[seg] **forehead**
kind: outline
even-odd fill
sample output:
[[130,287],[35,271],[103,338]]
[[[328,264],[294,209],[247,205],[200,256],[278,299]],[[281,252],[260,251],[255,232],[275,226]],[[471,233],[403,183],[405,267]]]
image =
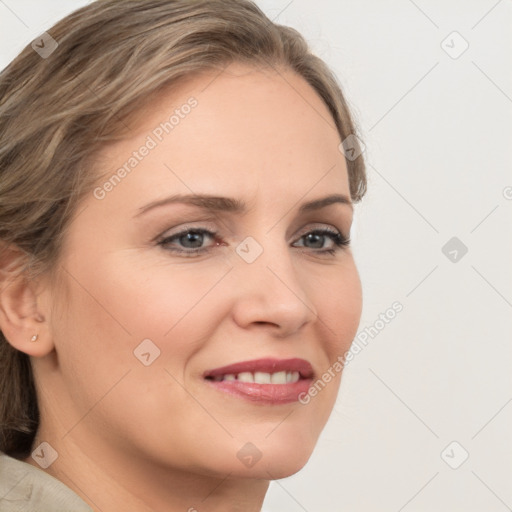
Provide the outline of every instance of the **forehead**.
[[348,193],[348,177],[344,158],[339,149],[340,139],[330,112],[320,97],[306,81],[292,71],[256,68],[241,64],[232,64],[223,72],[204,72],[157,96],[130,124],[132,131],[126,139],[106,147],[100,155],[104,163],[103,180],[108,179],[112,172],[126,164],[135,151],[145,146],[152,147],[136,164],[111,195],[121,196],[120,189],[129,194],[131,188],[137,191],[139,196],[154,200],[156,185],[163,196],[169,192],[194,192],[238,196],[246,194],[252,197],[255,187],[268,195],[290,194],[298,198],[315,188],[317,192]]

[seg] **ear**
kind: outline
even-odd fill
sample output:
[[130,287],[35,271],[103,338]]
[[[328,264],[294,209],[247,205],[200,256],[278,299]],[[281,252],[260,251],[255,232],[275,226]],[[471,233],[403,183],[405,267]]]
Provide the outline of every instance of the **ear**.
[[[51,352],[55,348],[50,334],[48,322],[45,317],[44,304],[38,304],[37,283],[29,280],[25,270],[28,259],[27,255],[20,248],[0,246],[0,329],[7,340],[14,348],[31,356],[42,357]],[[36,341],[31,341],[34,335],[38,335]]]

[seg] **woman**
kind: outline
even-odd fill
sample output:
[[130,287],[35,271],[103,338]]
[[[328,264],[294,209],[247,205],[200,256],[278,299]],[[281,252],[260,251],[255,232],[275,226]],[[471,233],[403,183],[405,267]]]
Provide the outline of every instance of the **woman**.
[[0,276],[0,502],[2,510],[195,511],[260,511],[270,481],[294,474],[306,464],[334,405],[339,388],[343,358],[356,332],[361,314],[361,285],[348,240],[355,204],[367,190],[364,166],[349,109],[333,75],[295,30],[272,23],[253,3],[245,0],[172,1],[164,0],[93,1],[64,19],[28,46],[0,75]]

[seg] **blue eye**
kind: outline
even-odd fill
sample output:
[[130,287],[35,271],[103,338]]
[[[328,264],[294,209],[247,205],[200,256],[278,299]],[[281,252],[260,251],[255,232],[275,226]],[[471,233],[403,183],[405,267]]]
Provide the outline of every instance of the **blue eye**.
[[[201,246],[206,236],[212,238],[216,237],[217,233],[201,228],[196,228],[192,229],[189,229],[168,237],[163,238],[158,244],[169,250],[178,253],[183,253],[193,255],[207,251],[209,249]],[[182,245],[182,247],[190,250],[184,250],[174,247],[169,247],[172,242],[177,241]]]
[[[350,245],[350,239],[337,231],[333,231],[325,229],[318,229],[309,232],[302,236],[299,240],[305,239],[314,244],[318,244],[319,240],[321,245],[320,250],[315,252],[333,254],[342,248]],[[334,248],[326,249],[323,248],[323,242],[325,239],[327,237],[335,244]]]
[[[167,250],[187,257],[191,257],[208,251],[210,247],[204,247],[203,244],[206,238],[216,239],[218,233],[202,228],[190,228],[183,231],[161,239],[158,244]],[[339,232],[326,229],[315,229],[301,236],[298,240],[303,240],[308,243],[312,243],[313,247],[308,247],[304,245],[300,246],[309,249],[313,249],[313,252],[333,255],[342,248],[350,245],[350,239]],[[326,238],[330,240],[335,245],[330,248],[324,248],[324,243]],[[179,242],[181,249],[172,243]],[[215,245],[222,245],[218,240]]]

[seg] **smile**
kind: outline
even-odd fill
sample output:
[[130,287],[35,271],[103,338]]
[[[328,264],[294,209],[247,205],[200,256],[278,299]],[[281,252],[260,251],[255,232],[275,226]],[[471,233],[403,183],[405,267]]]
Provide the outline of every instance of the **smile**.
[[269,358],[237,363],[208,371],[202,374],[207,383],[218,391],[254,402],[269,404],[283,404],[296,402],[301,393],[307,392],[313,379],[313,368],[307,360],[297,358],[281,360]]
[[238,374],[230,374],[220,375],[213,377],[205,377],[216,382],[223,381],[232,381],[236,380],[241,382],[245,382],[261,384],[284,384],[297,382],[300,378],[300,373],[296,371],[291,372],[281,371],[276,373],[256,372],[252,373],[250,372],[242,372]]

